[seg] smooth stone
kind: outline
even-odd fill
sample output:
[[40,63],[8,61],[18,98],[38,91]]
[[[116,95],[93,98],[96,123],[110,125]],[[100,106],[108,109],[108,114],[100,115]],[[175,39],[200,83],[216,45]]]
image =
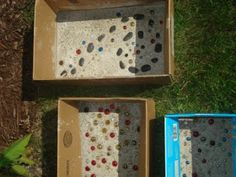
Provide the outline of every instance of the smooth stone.
[[125,22],[124,23],[129,21],[129,17],[125,17],[127,16],[123,17],[122,16],[121,22]]
[[81,68],[84,64],[85,59],[84,58],[80,58],[79,62],[79,66],[81,66]]
[[125,69],[125,64],[121,61],[120,60],[119,65],[121,69]]
[[76,72],[76,68],[74,68],[71,70],[71,73],[73,76]]
[[116,54],[118,55],[116,56],[120,56],[121,55],[123,51],[122,48],[120,48],[118,49]]
[[152,58],[151,61],[153,63],[157,63],[158,62],[158,58]]
[[105,34],[102,34],[97,38],[100,43],[105,37]]
[[93,43],[89,43],[87,48],[87,52],[90,53],[94,50],[94,46]]
[[152,26],[153,28],[154,22],[151,18],[148,23],[148,24],[151,28]]
[[139,71],[139,69],[135,67],[132,67],[132,66],[128,68],[129,72],[134,73],[138,73]]
[[155,45],[155,52],[159,53],[160,52],[162,51],[162,44],[158,43]]
[[115,31],[116,30],[116,26],[114,25],[110,27],[109,32],[111,33]]
[[124,36],[123,41],[127,41],[133,37],[133,33],[132,32],[128,32],[130,33],[127,33],[125,37]]
[[63,70],[60,75],[63,76],[67,76],[67,71],[65,70]]
[[150,71],[151,70],[151,66],[147,64],[145,66],[144,64],[141,68],[141,71],[144,72]]
[[143,39],[144,35],[144,32],[142,31],[138,31],[138,38]]
[[140,20],[144,19],[144,15],[142,14],[136,14],[132,17],[135,18],[133,19]]

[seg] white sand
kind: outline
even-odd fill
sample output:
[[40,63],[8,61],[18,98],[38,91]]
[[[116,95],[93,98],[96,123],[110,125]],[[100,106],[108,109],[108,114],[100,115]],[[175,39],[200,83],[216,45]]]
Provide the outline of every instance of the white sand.
[[[158,75],[164,73],[164,28],[165,24],[160,24],[160,21],[165,21],[165,2],[159,2],[159,3],[146,6],[137,6],[108,9],[102,9],[86,11],[67,11],[59,13],[57,17],[57,56],[54,62],[55,66],[55,72],[56,78],[98,78],[121,77],[133,77],[136,75],[147,75],[151,74]],[[134,14],[144,14],[145,18],[142,20],[136,20],[133,18]],[[131,39],[124,42],[123,39],[129,31],[133,33],[133,37]],[[144,72],[141,71],[141,67],[146,64],[151,65],[151,70]],[[154,51],[156,43],[162,44],[162,51],[158,53]],[[87,52],[87,47],[89,43],[94,43],[94,50],[90,53]],[[131,72],[127,69],[131,66],[138,68],[139,72],[135,74]],[[138,31],[144,31],[144,39],[139,39],[137,35]],[[129,17],[129,22],[121,22],[121,18],[122,16]],[[101,34],[105,34],[104,38],[100,43],[97,39]],[[81,57],[84,58],[84,63],[82,67],[78,64]],[[114,25],[116,26],[116,30],[111,33],[109,31],[110,27]],[[118,47],[123,49],[121,56],[117,56]],[[120,60],[124,63],[125,69],[120,69]],[[154,22],[152,28],[148,25],[151,18]],[[158,62],[156,63],[151,62],[151,58],[158,58]],[[79,55],[75,52],[78,48],[82,51]],[[117,12],[122,13],[120,18],[116,16]],[[155,43],[153,45],[150,41],[151,39],[155,39]],[[160,35],[160,38],[156,38],[157,31]],[[98,51],[100,47],[104,48],[102,52]],[[136,50],[140,50],[140,54],[136,55]],[[146,49],[140,49],[143,44]],[[59,64],[60,61],[64,61],[62,65]],[[127,27],[127,29],[123,29],[123,25]],[[154,14],[149,11],[154,10]],[[113,37],[114,42],[110,42]],[[125,54],[129,54],[126,58]],[[60,74],[64,71],[65,74]]]

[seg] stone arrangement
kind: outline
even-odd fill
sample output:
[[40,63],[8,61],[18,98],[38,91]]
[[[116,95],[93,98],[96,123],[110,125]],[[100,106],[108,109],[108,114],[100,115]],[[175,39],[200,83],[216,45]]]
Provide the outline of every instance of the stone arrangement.
[[180,127],[180,157],[181,171],[182,177],[233,177],[232,149],[232,123],[231,119],[217,118],[197,118],[193,119],[179,119]]
[[54,61],[56,78],[98,78],[121,77],[134,77],[137,75],[151,75],[164,74],[164,40],[165,18],[165,1],[150,5],[105,9],[100,9],[80,11],[66,11],[60,12],[57,16],[57,44],[56,61]]
[[79,120],[81,145],[82,167],[82,176],[87,177],[137,177],[139,169],[140,137],[140,121],[143,115],[140,110],[142,105],[139,103],[112,103],[90,102],[82,102],[79,103]]

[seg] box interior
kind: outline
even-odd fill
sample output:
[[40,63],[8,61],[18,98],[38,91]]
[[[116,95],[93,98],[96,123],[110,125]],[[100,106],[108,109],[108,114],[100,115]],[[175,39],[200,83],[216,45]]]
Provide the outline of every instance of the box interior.
[[97,6],[99,2],[92,2],[88,6],[89,2],[80,1],[72,2],[68,1],[56,2],[48,0],[37,1],[36,2],[35,20],[34,63],[34,78],[38,80],[49,80],[53,79],[62,80],[66,79],[70,80],[83,79],[98,79],[121,78],[134,78],[140,76],[165,76],[172,73],[173,69],[172,61],[169,62],[171,48],[170,37],[171,39],[170,20],[171,5],[165,1],[151,1],[145,0],[125,2],[121,1],[114,1],[101,2],[101,6]]
[[[86,176],[96,175],[96,177],[101,177],[112,176],[116,177],[133,176],[146,176],[149,172],[148,168],[149,164],[148,160],[149,156],[149,141],[148,137],[149,131],[149,118],[146,114],[147,108],[146,102],[142,100],[88,100],[66,100],[59,102],[58,138],[58,176],[64,176],[69,172],[71,176],[75,175]],[[153,117],[154,119],[153,110],[149,110]],[[71,134],[72,138],[64,138]],[[68,139],[71,140],[69,144]]]

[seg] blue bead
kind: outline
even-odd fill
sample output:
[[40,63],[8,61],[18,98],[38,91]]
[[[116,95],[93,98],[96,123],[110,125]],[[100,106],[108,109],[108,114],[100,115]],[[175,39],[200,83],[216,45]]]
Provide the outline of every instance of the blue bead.
[[224,129],[224,132],[227,133],[230,131],[228,129]]
[[85,45],[86,43],[86,41],[82,41],[82,44]]
[[189,141],[191,140],[191,137],[187,137],[186,140]]
[[98,51],[101,52],[103,51],[103,48],[101,47],[99,47]]
[[187,177],[187,175],[185,174],[183,174],[182,177]]
[[225,138],[224,136],[222,139],[223,142],[226,142],[227,140],[226,136]]
[[188,161],[186,161],[187,166],[189,164],[191,163]]

